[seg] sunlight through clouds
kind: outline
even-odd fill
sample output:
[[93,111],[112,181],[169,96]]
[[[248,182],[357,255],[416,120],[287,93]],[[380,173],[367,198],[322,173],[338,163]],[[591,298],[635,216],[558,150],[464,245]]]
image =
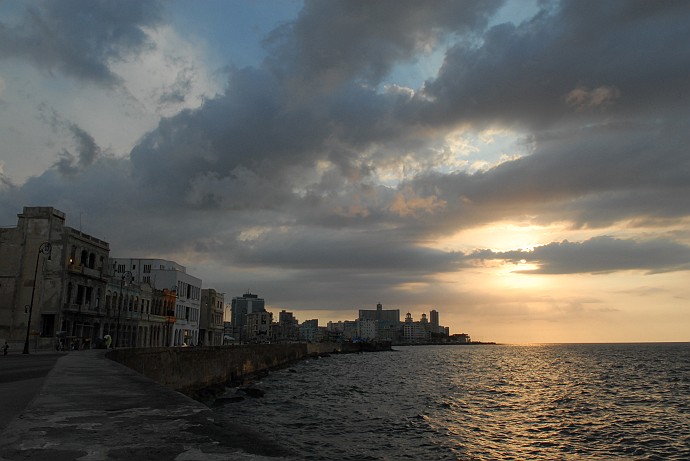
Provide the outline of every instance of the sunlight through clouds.
[[82,216],[85,231],[109,242],[112,255],[167,256],[192,269],[207,285],[233,295],[251,287],[272,305],[337,319],[379,302],[405,312],[437,308],[444,324],[487,341],[578,341],[620,339],[685,340],[690,329],[687,278],[690,267],[690,117],[689,48],[677,44],[690,42],[690,4],[683,2],[575,1],[498,0],[436,1],[433,7],[414,1],[201,2],[148,0],[119,2],[13,0],[0,3],[0,223],[11,226],[24,206],[54,206],[72,219]]

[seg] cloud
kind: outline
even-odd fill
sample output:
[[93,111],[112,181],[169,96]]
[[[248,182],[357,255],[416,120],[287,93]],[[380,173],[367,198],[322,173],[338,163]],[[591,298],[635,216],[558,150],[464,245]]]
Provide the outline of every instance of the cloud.
[[448,123],[452,120],[480,125],[498,123],[536,128],[552,125],[568,118],[581,119],[581,111],[566,102],[569,94],[572,103],[574,88],[589,89],[580,95],[588,105],[595,101],[615,101],[600,116],[613,114],[666,113],[668,109],[682,110],[687,106],[690,84],[678,70],[690,68],[690,50],[676,45],[690,40],[690,32],[685,25],[690,9],[686,2],[641,2],[615,1],[586,6],[578,1],[561,1],[542,11],[533,18],[518,25],[507,23],[495,26],[484,35],[481,43],[460,42],[448,51],[442,68],[437,78],[429,80],[425,86],[426,102],[420,109],[420,117],[431,124]]
[[578,243],[565,241],[539,246],[531,250],[519,250],[500,252],[489,250],[476,251],[470,256],[475,259],[488,260],[498,259],[516,263],[523,260],[528,263],[537,264],[538,268],[534,270],[517,270],[516,272],[527,274],[555,274],[600,273],[634,270],[650,273],[684,270],[690,270],[690,247],[663,239],[640,241],[618,239],[607,236],[601,236]]
[[429,52],[441,44],[447,35],[459,36],[479,32],[485,26],[489,18],[503,3],[498,0],[474,0],[462,2],[439,0],[430,5],[404,0],[368,2],[342,0],[327,2],[307,1],[297,19],[274,30],[266,41],[272,51],[266,64],[277,73],[297,79],[302,84],[310,84],[317,88],[332,89],[352,79],[358,79],[375,85],[390,71],[392,66],[398,62],[412,60],[421,53]]
[[76,155],[66,150],[62,151],[55,165],[56,169],[63,175],[70,175],[82,170],[92,164],[100,153],[100,147],[95,143],[94,138],[77,126],[72,123],[70,126],[76,146],[77,151]]
[[[654,273],[687,269],[690,256],[685,235],[648,240],[635,232],[665,231],[671,226],[681,227],[690,215],[690,177],[688,109],[690,50],[677,44],[688,42],[690,10],[685,2],[540,3],[542,11],[520,24],[505,23],[486,29],[498,2],[436,2],[433,8],[417,2],[309,2],[296,20],[277,29],[267,40],[269,57],[261,67],[229,68],[223,92],[199,91],[202,62],[160,54],[178,44],[157,3],[116,4],[126,12],[105,20],[103,32],[88,26],[79,33],[71,2],[53,18],[57,3],[35,4],[20,23],[1,25],[0,58],[28,59],[42,69],[82,81],[122,85],[133,99],[123,118],[102,118],[96,127],[62,109],[56,130],[70,139],[44,147],[53,157],[50,168],[17,186],[6,180],[0,187],[0,217],[9,225],[23,205],[53,205],[73,217],[82,214],[85,231],[111,242],[114,256],[142,255],[174,259],[209,278],[207,283],[251,289],[276,300],[320,309],[332,303],[344,309],[348,303],[465,303],[464,311],[491,316],[539,302],[576,312],[592,301],[574,297],[540,299],[538,294],[507,305],[503,295],[479,284],[471,266],[476,259],[535,262],[538,274],[569,274],[638,271]],[[565,233],[576,230],[586,237],[534,236],[540,245],[531,251],[468,250],[487,247],[484,240],[438,250],[438,238],[448,239],[462,231],[504,222],[557,227]],[[447,48],[443,68],[420,89],[385,84],[395,66]],[[104,125],[116,134],[131,132],[143,104],[160,118],[127,155],[117,158],[98,132]],[[29,39],[53,33],[59,25],[67,25],[51,58],[38,62],[45,50],[29,45]],[[510,133],[510,146],[497,146],[479,138],[486,132]],[[89,105],[89,115],[122,93],[111,92]],[[629,238],[595,237],[624,227]],[[456,141],[464,137],[478,139],[475,149]],[[112,4],[92,3],[99,15]],[[83,51],[78,58],[66,53],[69,48]],[[148,76],[166,74],[151,85]]]
[[565,98],[567,104],[576,107],[580,109],[601,107],[602,108],[612,104],[614,100],[620,97],[620,93],[617,88],[608,86],[601,86],[597,88],[591,89],[581,86],[579,86],[568,93]]
[[42,1],[29,2],[18,24],[0,23],[0,58],[10,57],[29,60],[36,66],[49,72],[58,71],[70,77],[107,86],[118,85],[122,79],[109,68],[112,62],[122,60],[132,54],[136,54],[152,45],[146,28],[157,26],[163,19],[161,4],[157,1],[126,0],[115,2],[104,0],[67,0],[62,2]]

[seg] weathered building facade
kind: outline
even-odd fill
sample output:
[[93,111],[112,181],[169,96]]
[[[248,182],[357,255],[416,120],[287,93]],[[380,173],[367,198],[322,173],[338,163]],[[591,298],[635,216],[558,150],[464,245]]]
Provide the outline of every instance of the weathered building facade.
[[199,326],[199,337],[200,345],[213,346],[218,346],[223,344],[224,323],[223,324],[224,308],[224,293],[218,293],[215,289],[210,288],[201,290],[201,316]]
[[4,338],[15,344],[25,341],[27,336],[30,350],[53,348],[60,342],[65,348],[75,344],[83,345],[103,337],[106,311],[103,303],[108,280],[108,267],[109,243],[65,225],[65,213],[51,207],[24,207],[16,227],[0,228],[0,338]]

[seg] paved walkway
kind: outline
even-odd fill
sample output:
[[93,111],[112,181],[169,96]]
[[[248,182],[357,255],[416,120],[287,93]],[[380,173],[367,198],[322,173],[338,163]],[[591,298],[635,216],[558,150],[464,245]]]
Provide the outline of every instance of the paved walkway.
[[40,392],[20,415],[9,423],[0,436],[0,460],[85,461],[110,460],[177,460],[182,461],[205,460],[265,460],[288,459],[289,453],[268,440],[181,394],[164,387],[123,366],[104,357],[104,349],[72,352],[59,359],[47,377]]

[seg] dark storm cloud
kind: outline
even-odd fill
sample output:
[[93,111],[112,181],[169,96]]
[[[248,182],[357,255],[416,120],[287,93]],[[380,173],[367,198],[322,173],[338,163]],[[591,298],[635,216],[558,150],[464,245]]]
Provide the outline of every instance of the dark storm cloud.
[[106,85],[119,83],[119,77],[110,70],[109,63],[127,58],[151,45],[145,28],[155,26],[162,21],[162,9],[159,1],[147,0],[62,0],[28,2],[21,22],[17,24],[0,23],[0,58],[11,57],[30,60],[35,66],[50,72],[55,70],[74,78]]
[[70,175],[82,170],[93,164],[97,157],[101,154],[101,150],[91,135],[74,123],[70,123],[67,127],[71,134],[76,147],[76,155],[68,150],[64,150],[59,154],[59,158],[54,167],[62,174],[66,175]]
[[[381,92],[353,83],[295,102],[289,77],[259,69],[234,70],[226,93],[195,111],[186,111],[164,122],[132,151],[133,166],[147,183],[161,183],[171,196],[192,205],[233,209],[282,209],[302,224],[350,226],[395,226],[398,231],[437,235],[477,224],[534,215],[543,223],[571,219],[575,226],[609,224],[618,220],[656,215],[681,216],[687,214],[690,165],[686,153],[687,119],[672,119],[683,109],[672,95],[689,95],[687,79],[678,77],[690,54],[673,46],[665,58],[651,50],[664,49],[686,32],[682,4],[673,3],[638,14],[641,4],[609,3],[599,11],[597,36],[593,38],[584,10],[567,1],[518,26],[503,25],[493,28],[478,46],[452,49],[440,76],[423,91],[434,100]],[[489,118],[550,120],[550,131],[536,130],[525,138],[535,147],[533,155],[477,173],[433,173],[437,161],[427,148],[443,136],[451,120],[482,125]],[[347,32],[365,43],[402,33],[416,36],[413,28],[400,26],[416,18],[424,32],[433,21],[440,21],[439,30],[450,30],[450,24],[480,24],[483,13],[472,13],[465,21],[447,12],[442,22],[436,13],[396,10],[378,21],[388,24],[378,33],[371,24],[389,5],[367,7],[356,3],[326,8],[317,3],[307,7],[290,29],[291,44],[309,56],[320,54],[305,45],[299,31],[325,35],[314,46],[329,44],[325,29],[306,27],[319,17],[326,23],[351,24]],[[374,173],[388,165],[403,162],[404,155],[430,169],[398,187],[381,188],[371,184]],[[294,172],[312,168],[324,160],[338,167],[315,183],[299,183]],[[365,22],[370,35],[354,33],[361,27],[334,15],[341,8]],[[368,72],[361,64],[376,59],[364,54],[347,75],[351,79]],[[642,191],[661,200],[654,206],[634,206]],[[647,121],[633,108],[652,102],[653,117]],[[444,119],[415,120],[421,106],[431,114],[444,114]],[[359,16],[357,8],[375,8],[376,14]],[[343,213],[357,199],[359,212]],[[306,191],[304,198],[294,195],[295,187]],[[645,76],[631,74],[640,65]],[[291,61],[276,52],[273,58]],[[392,61],[403,56],[392,51]],[[400,200],[411,189],[413,197]],[[592,210],[581,207],[596,202]],[[416,211],[402,205],[416,204]],[[476,107],[462,103],[471,100]],[[423,215],[434,219],[418,220]]]
[[321,231],[307,228],[302,230],[292,229],[288,232],[272,231],[250,241],[240,241],[233,252],[239,265],[279,267],[299,269],[324,269],[335,267],[346,270],[354,269],[361,272],[372,271],[384,271],[389,273],[424,274],[456,270],[461,263],[464,255],[417,246],[416,242],[396,241],[397,235],[383,231],[373,231],[357,233],[329,231]]
[[242,175],[249,174],[270,184],[266,192],[278,189],[288,194],[294,186],[292,169],[313,168],[318,161],[327,160],[338,167],[342,176],[355,179],[368,176],[370,168],[360,155],[372,143],[404,134],[404,127],[390,120],[389,115],[401,101],[397,95],[382,95],[357,85],[347,85],[327,95],[295,105],[283,84],[272,73],[259,69],[247,68],[233,71],[225,94],[207,102],[199,110],[187,110],[169,119],[162,120],[157,129],[145,136],[131,153],[133,165],[145,181],[167,187],[175,183],[174,195],[185,194],[195,179],[210,174],[229,181],[240,180]]
[[595,119],[604,115],[640,113],[661,116],[674,109],[685,110],[690,96],[690,81],[686,78],[690,65],[690,48],[678,44],[690,42],[690,30],[687,26],[690,4],[684,1],[655,2],[643,1],[617,1],[597,2],[563,1],[518,26],[508,23],[496,26],[486,33],[480,45],[464,42],[449,50],[439,77],[426,83],[425,92],[434,102],[426,106],[420,116],[435,123],[447,124],[453,121],[467,121],[478,124],[497,122],[535,127],[553,124],[566,117]]
[[502,4],[503,0],[474,0],[459,2],[451,0],[436,0],[429,2],[420,2],[409,0],[361,1],[342,0],[329,2],[307,1],[298,19],[275,30],[267,41],[273,52],[266,62],[274,71],[308,84],[329,89],[353,78],[377,84],[396,63],[412,59],[418,54],[432,49],[449,34],[462,34],[479,30],[485,26],[490,16]]
[[[44,205],[46,201],[73,216],[84,210],[94,216],[90,232],[136,254],[182,254],[245,267],[280,269],[284,288],[299,282],[318,286],[323,294],[336,285],[343,296],[356,285],[375,291],[364,275],[373,273],[379,286],[392,287],[463,267],[469,257],[537,261],[543,274],[629,270],[661,271],[688,267],[688,248],[667,241],[639,242],[602,238],[579,243],[559,242],[527,252],[461,254],[422,248],[425,239],[451,235],[460,229],[507,220],[595,227],[625,221],[684,218],[690,214],[690,171],[688,111],[690,48],[678,45],[690,42],[688,2],[557,2],[526,23],[498,25],[481,37],[481,30],[497,3],[469,2],[408,3],[398,2],[310,2],[297,20],[275,32],[266,67],[231,70],[226,92],[201,106],[164,119],[133,148],[130,159],[116,160],[103,155],[87,132],[73,131],[77,149],[56,166],[76,171],[68,180],[54,168],[18,187],[0,188],[0,207],[9,201],[17,204],[4,224],[11,224],[22,205]],[[73,57],[62,45],[77,42],[78,17],[68,17],[72,2],[52,18],[47,12],[63,4],[56,1],[30,13],[20,26],[2,25],[1,56],[27,56],[37,60],[48,53],[44,66],[87,79],[113,83],[107,64],[147,45],[144,26],[157,23],[159,11],[150,4],[93,3],[123,11],[109,19],[103,32],[88,26],[82,31],[96,39],[75,44]],[[476,173],[443,169],[444,138],[452,129],[519,126],[532,154]],[[456,40],[439,75],[415,93],[378,90],[361,82],[376,83],[397,63],[413,59],[427,43]],[[390,170],[407,168],[407,161],[422,166],[400,184],[380,179]],[[173,91],[161,101],[184,101],[187,82],[182,74]],[[56,53],[31,43],[29,38],[56,35]],[[52,32],[65,23],[67,32]]]
[[552,133],[545,132],[534,136],[532,140],[536,146],[533,154],[474,174],[464,172],[419,176],[406,184],[421,197],[433,197],[447,204],[431,224],[446,232],[462,227],[470,227],[489,222],[533,216],[534,223],[547,224],[568,220],[576,227],[602,227],[626,220],[647,220],[684,217],[690,215],[690,157],[687,150],[688,128],[685,124],[661,124],[651,123],[612,123]]
[[690,270],[690,247],[665,240],[638,241],[618,239],[606,236],[602,236],[577,243],[565,241],[537,247],[530,251],[520,250],[501,252],[486,250],[478,251],[468,256],[482,260],[500,259],[517,263],[522,260],[539,265],[537,270],[517,271],[522,273],[549,274],[604,273],[617,271],[636,270],[651,273],[685,270]]

